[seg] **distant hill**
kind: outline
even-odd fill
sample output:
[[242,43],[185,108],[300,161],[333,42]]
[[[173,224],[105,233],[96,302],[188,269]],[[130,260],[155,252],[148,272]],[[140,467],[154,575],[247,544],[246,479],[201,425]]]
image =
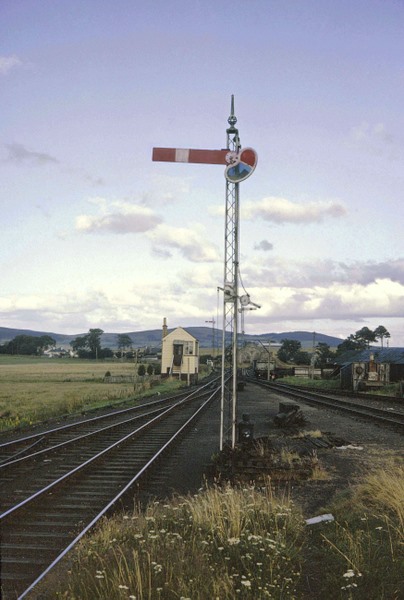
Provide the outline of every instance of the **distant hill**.
[[[244,334],[244,340],[247,342],[259,341],[263,343],[273,342],[280,343],[282,339],[296,340],[301,342],[303,348],[311,348],[313,344],[313,332],[297,331],[291,332],[256,334]],[[24,335],[37,336],[48,335],[55,339],[57,346],[68,347],[70,342],[78,336],[85,335],[87,332],[72,334],[61,334],[50,332],[8,328],[0,327],[0,344],[10,341],[18,335]],[[133,343],[133,347],[138,348],[148,346],[161,346],[162,329],[154,329],[145,331],[131,332],[126,333],[131,337]],[[212,347],[212,328],[208,327],[185,327],[187,331],[198,339],[202,348],[208,348]],[[342,339],[315,332],[315,344],[317,345],[319,342],[326,343],[331,347],[335,347],[343,341]],[[101,342],[103,347],[117,348],[117,333],[109,333],[105,332],[102,336]],[[221,346],[222,334],[222,330],[216,329],[215,333],[216,341],[216,346]]]

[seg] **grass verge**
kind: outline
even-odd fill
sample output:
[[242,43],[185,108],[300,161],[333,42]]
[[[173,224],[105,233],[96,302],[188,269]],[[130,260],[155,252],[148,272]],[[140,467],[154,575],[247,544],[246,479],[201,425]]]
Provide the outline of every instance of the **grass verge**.
[[301,515],[287,499],[278,500],[269,486],[260,491],[250,488],[240,489],[211,487],[192,497],[180,497],[166,504],[151,503],[144,513],[139,511],[105,521],[93,537],[79,547],[72,566],[56,587],[56,597],[72,600],[158,599],[176,600],[183,599],[202,600],[240,598],[257,600],[261,598],[292,598],[300,576],[299,553],[304,522]]
[[131,514],[119,515],[103,522],[95,533],[80,544],[67,568],[61,566],[48,582],[41,599],[55,598],[73,600],[112,600],[125,598],[131,600],[229,600],[239,598],[251,600],[275,599],[302,600],[399,600],[404,597],[404,466],[392,463],[385,468],[369,474],[362,483],[341,496],[326,510],[333,513],[336,521],[306,526],[301,513],[287,498],[276,497],[269,483],[265,488],[210,487],[193,496],[176,498],[166,503],[152,503],[143,511],[137,509]]
[[304,584],[300,592],[302,598],[320,599],[397,600],[404,598],[404,468],[402,464],[389,463],[385,467],[367,475],[363,482],[336,500],[331,509],[336,521],[331,523],[311,527],[308,531],[304,552],[306,561]]

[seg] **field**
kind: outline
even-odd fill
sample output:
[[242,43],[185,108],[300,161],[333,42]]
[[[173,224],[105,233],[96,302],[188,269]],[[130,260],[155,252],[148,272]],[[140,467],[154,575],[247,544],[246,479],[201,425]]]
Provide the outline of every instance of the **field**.
[[[135,383],[104,383],[103,379],[107,370],[113,375],[136,376],[138,365],[126,362],[102,362],[71,359],[47,359],[23,357],[0,356],[0,431],[35,424],[51,418],[117,403],[136,395],[147,393],[151,387],[150,378],[139,378],[134,390]],[[171,382],[171,386],[178,386],[177,382]]]

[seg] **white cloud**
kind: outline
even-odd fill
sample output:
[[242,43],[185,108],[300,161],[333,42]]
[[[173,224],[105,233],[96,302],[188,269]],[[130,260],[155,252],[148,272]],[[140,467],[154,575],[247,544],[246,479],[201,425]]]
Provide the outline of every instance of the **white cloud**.
[[122,201],[117,201],[109,202],[102,198],[95,198],[88,201],[97,205],[101,213],[97,215],[79,215],[76,219],[76,230],[87,233],[112,233],[119,234],[142,233],[150,230],[156,227],[163,220],[149,208]]
[[[248,220],[252,220],[258,218],[278,224],[291,223],[305,224],[320,223],[329,218],[339,218],[345,216],[347,212],[343,204],[333,201],[322,201],[302,203],[297,203],[285,198],[270,196],[257,201],[251,201],[243,202],[241,206],[241,218]],[[219,216],[224,214],[224,207],[217,205],[208,207],[209,214],[213,216]]]
[[16,55],[13,55],[9,56],[0,56],[0,75],[6,75],[13,69],[22,66],[22,62]]
[[202,228],[198,230],[186,228],[174,227],[162,223],[147,235],[152,242],[154,250],[161,252],[168,252],[171,247],[179,250],[183,257],[193,262],[214,262],[220,259],[220,255],[216,246],[208,242]]
[[259,201],[251,201],[244,203],[241,210],[243,218],[251,220],[258,217],[264,220],[280,224],[287,223],[297,223],[301,224],[320,223],[329,218],[337,218],[345,216],[346,210],[343,205],[334,201],[323,201],[303,203],[299,203],[293,202],[285,198],[275,197],[266,197]]
[[389,261],[378,262],[368,261],[347,263],[330,259],[293,260],[270,256],[270,260],[266,259],[256,260],[251,265],[244,265],[243,270],[251,282],[265,285],[269,282],[277,287],[291,287],[295,288],[325,286],[335,283],[367,285],[379,279],[387,279],[404,285],[404,258],[399,258]]
[[354,320],[374,318],[401,318],[404,299],[404,285],[385,279],[381,279],[367,285],[353,284],[334,284],[327,287],[296,288],[290,287],[261,287],[248,289],[255,301],[263,305],[259,316],[264,316],[269,319],[297,321],[324,320]]

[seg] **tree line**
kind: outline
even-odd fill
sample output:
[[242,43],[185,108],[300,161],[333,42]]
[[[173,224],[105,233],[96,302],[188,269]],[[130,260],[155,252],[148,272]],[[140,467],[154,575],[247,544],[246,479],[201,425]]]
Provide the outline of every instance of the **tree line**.
[[[38,356],[43,355],[45,351],[56,346],[56,340],[49,335],[35,336],[22,334],[16,336],[10,341],[0,345],[0,354],[17,355],[33,355]],[[88,333],[82,336],[78,336],[69,343],[72,349],[81,358],[100,359],[114,357],[114,352],[109,348],[101,346],[101,337],[104,332],[101,328],[89,329]],[[127,350],[132,347],[132,340],[128,334],[117,334],[118,356],[129,355]]]
[[0,346],[0,354],[21,355],[42,355],[46,350],[55,346],[56,342],[53,338],[48,335],[38,336],[22,335],[18,335],[10,341]]
[[[367,327],[363,327],[355,333],[348,336],[342,343],[338,345],[336,351],[332,351],[329,345],[323,342],[318,343],[315,349],[316,365],[324,366],[333,362],[336,358],[349,351],[359,351],[370,347],[370,344],[379,340],[383,349],[384,340],[391,337],[387,329],[380,324],[374,331]],[[280,341],[282,345],[277,354],[279,359],[283,362],[288,363],[293,363],[297,365],[307,365],[311,363],[313,355],[306,351],[302,350],[301,341],[284,339]]]

